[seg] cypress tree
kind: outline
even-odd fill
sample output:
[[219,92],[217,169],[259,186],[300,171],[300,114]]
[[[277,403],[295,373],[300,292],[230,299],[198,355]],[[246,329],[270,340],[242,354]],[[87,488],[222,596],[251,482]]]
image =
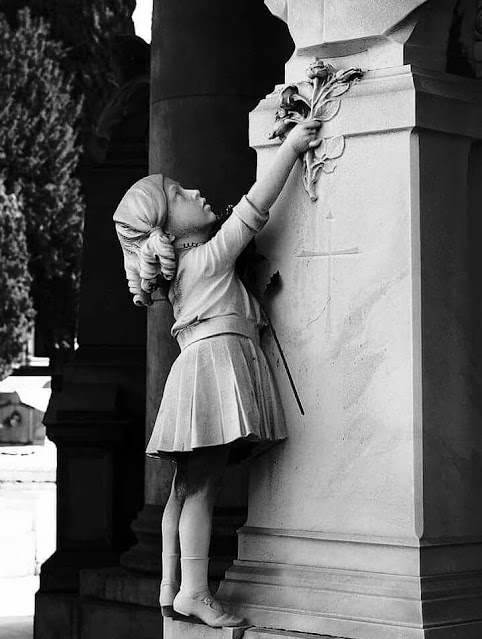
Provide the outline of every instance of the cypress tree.
[[34,314],[30,294],[31,278],[28,269],[28,254],[25,229],[25,219],[22,212],[20,202],[15,194],[7,194],[4,182],[0,179],[0,337],[0,381],[11,373],[14,364],[18,362],[26,347],[31,329]]
[[33,17],[27,8],[18,13],[16,27],[12,27],[0,14],[0,141],[0,176],[4,181],[7,192],[14,193],[22,198],[25,219],[30,272],[32,276],[32,294],[37,315],[37,327],[43,339],[44,354],[51,354],[54,348],[70,348],[74,343],[83,214],[83,206],[79,181],[75,176],[81,150],[76,142],[76,128],[83,101],[72,98],[72,80],[66,76],[61,66],[66,54],[63,46],[51,39],[48,24],[42,19]]

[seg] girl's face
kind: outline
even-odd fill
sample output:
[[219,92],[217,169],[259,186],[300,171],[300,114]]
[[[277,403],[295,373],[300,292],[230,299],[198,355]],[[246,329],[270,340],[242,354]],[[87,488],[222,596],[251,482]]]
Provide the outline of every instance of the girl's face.
[[200,233],[210,232],[217,220],[210,206],[197,190],[184,189],[180,184],[171,179],[166,177],[164,180],[164,190],[166,194],[168,205],[167,221],[164,230],[178,238],[193,236]]

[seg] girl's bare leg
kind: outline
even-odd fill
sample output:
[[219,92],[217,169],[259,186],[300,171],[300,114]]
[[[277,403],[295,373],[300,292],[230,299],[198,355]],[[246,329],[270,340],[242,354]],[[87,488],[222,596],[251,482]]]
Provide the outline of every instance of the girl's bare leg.
[[201,449],[193,452],[184,468],[183,484],[185,488],[184,501],[179,522],[179,533],[181,553],[182,589],[184,593],[193,596],[209,593],[207,572],[208,568],[208,556],[211,537],[213,509],[222,484],[222,480],[227,463],[229,451],[227,447],[217,447]]
[[181,554],[181,589],[174,603],[174,609],[182,614],[193,614],[209,625],[216,626],[234,626],[242,624],[242,620],[224,612],[220,604],[212,599],[208,585],[208,556],[211,537],[213,508],[220,489],[229,453],[227,445],[221,447],[200,449],[193,452],[184,468],[183,484],[185,488],[185,496],[179,523],[179,531]]
[[177,467],[172,483],[170,495],[163,512],[162,525],[162,577],[159,600],[163,614],[168,616],[172,614],[172,603],[176,594],[179,590],[180,580],[180,556],[179,533],[179,522],[182,506],[182,494],[179,488],[178,472]]

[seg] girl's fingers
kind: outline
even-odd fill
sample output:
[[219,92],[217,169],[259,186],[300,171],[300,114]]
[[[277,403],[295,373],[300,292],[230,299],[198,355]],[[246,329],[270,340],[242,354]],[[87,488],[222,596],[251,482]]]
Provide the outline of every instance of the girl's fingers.
[[321,122],[322,121],[313,119],[305,122],[305,126],[310,129],[319,129],[321,126]]

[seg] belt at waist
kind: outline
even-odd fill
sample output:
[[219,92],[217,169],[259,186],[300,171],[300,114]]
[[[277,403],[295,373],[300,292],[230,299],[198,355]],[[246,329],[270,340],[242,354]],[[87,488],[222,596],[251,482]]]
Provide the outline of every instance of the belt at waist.
[[232,316],[223,316],[200,321],[181,330],[176,337],[182,351],[191,344],[205,338],[227,333],[239,334],[252,339],[255,343],[259,343],[259,331],[254,321]]

